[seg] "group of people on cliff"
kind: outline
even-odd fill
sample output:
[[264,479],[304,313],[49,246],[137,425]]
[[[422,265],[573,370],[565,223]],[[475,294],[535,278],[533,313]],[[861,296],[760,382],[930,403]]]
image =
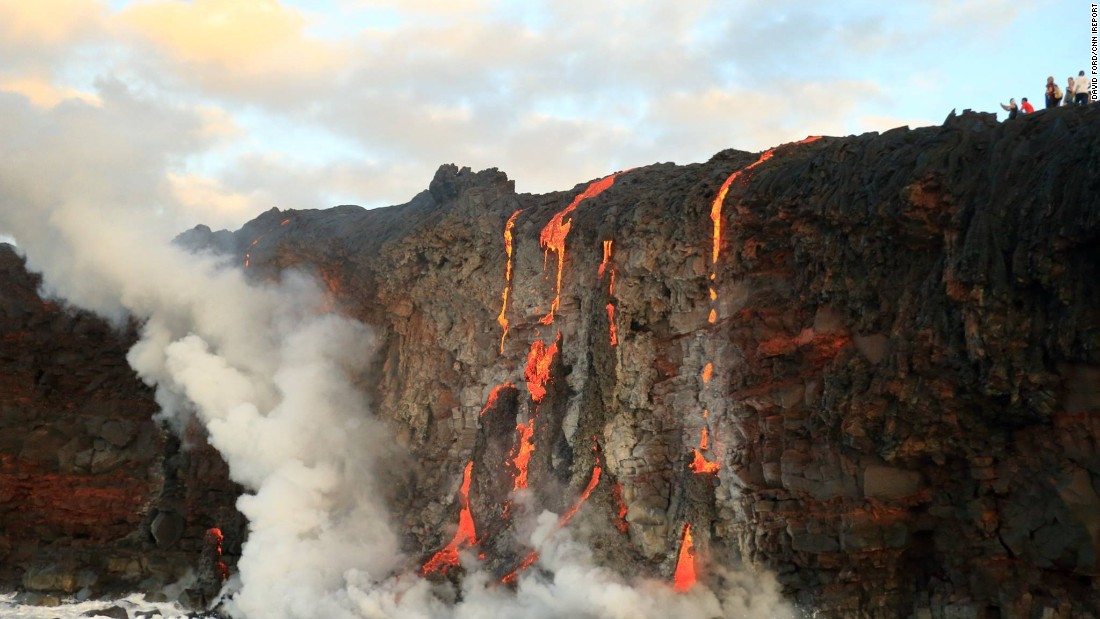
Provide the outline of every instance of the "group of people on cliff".
[[[1052,76],[1047,78],[1045,90],[1045,101],[1047,109],[1063,106],[1084,106],[1088,104],[1090,96],[1090,82],[1082,69],[1076,78],[1068,76],[1065,90],[1059,87]],[[1008,112],[1008,119],[1013,119],[1021,112],[1025,114],[1033,113],[1035,109],[1025,96],[1018,107],[1015,98],[1010,99],[1009,104],[1000,104],[1002,108]]]

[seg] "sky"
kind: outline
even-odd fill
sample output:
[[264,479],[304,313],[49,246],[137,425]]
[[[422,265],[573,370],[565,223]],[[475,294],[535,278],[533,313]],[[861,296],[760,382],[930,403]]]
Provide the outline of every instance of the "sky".
[[657,162],[693,163],[726,148],[756,151],[811,135],[844,135],[941,123],[953,108],[1000,112],[999,103],[1026,96],[1041,108],[1045,80],[1089,71],[1089,3],[1081,0],[933,0],[888,2],[833,2],[672,0],[0,0],[0,182],[18,183],[38,199],[104,200],[157,214],[178,230],[200,223],[232,229],[273,206],[286,209],[321,208],[347,203],[371,207],[405,203],[427,186],[439,164],[502,169],[523,193],[562,190],[613,171]]

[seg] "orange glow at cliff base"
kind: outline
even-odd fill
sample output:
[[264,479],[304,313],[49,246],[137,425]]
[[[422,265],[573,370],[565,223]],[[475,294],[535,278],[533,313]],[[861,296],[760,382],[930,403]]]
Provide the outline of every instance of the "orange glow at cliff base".
[[695,553],[693,541],[691,533],[691,526],[689,522],[684,528],[680,550],[674,574],[674,588],[676,591],[683,592],[691,588],[697,581],[695,561]]
[[471,461],[465,466],[463,481],[460,491],[460,500],[462,508],[460,514],[458,530],[449,544],[433,556],[423,567],[422,571],[424,575],[441,570],[445,572],[448,568],[460,565],[460,561],[458,553],[461,548],[471,546],[476,543],[476,531],[469,504],[469,498],[473,461]]

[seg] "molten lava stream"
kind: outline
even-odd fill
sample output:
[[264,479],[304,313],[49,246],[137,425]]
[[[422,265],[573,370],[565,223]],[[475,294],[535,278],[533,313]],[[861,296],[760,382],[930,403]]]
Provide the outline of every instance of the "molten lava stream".
[[[712,283],[716,280],[716,267],[719,256],[721,237],[721,217],[725,199],[732,183],[744,174],[768,160],[774,155],[777,147],[774,147],[762,153],[758,160],[744,168],[734,172],[724,181],[711,205],[710,217],[713,225],[712,236],[712,268],[710,277]],[[810,136],[794,144],[806,144],[818,140],[822,136]],[[716,309],[712,308],[708,317],[708,323],[715,324],[717,317]],[[717,300],[717,294],[711,283],[710,296],[713,305]]]
[[479,417],[483,416],[496,405],[500,391],[506,388],[514,388],[514,384],[510,382],[506,382],[494,387],[491,391],[483,408],[479,413]]
[[691,523],[686,523],[684,528],[680,550],[674,574],[674,588],[676,591],[683,592],[691,588],[697,581],[695,561],[695,553],[693,541],[691,534]]
[[[560,517],[554,530],[550,533],[550,537],[557,531],[565,527],[576,514],[598,484],[601,476],[601,467],[597,464],[593,469],[589,483],[573,505]],[[502,578],[501,583],[508,584],[515,582],[519,574],[537,561],[539,554],[538,550],[533,550],[526,557],[514,570]]]
[[450,543],[432,557],[423,567],[421,573],[425,575],[442,570],[445,572],[450,567],[460,566],[460,559],[458,553],[461,548],[472,546],[476,543],[476,531],[469,504],[469,492],[471,480],[473,461],[470,461],[465,467],[462,485],[460,491],[460,500],[462,508],[460,514],[458,529]]
[[611,346],[616,346],[618,342],[616,325],[615,324],[615,305],[609,302],[606,307],[609,323],[609,337]]
[[710,474],[717,473],[720,469],[720,465],[716,462],[711,462],[706,459],[698,448],[693,449],[694,455],[693,461],[690,465],[690,469],[697,474]]
[[217,571],[219,578],[223,581],[228,580],[229,576],[228,566],[220,559],[223,554],[223,549],[222,544],[224,540],[224,536],[219,527],[213,527],[206,530],[206,543],[213,547],[216,561],[213,567]]
[[519,209],[514,212],[506,222],[503,234],[506,256],[505,286],[502,292],[502,307],[497,319],[502,328],[500,348],[500,353],[503,353],[505,339],[509,330],[509,323],[506,314],[512,283],[513,261],[513,232],[517,216],[521,213],[523,209]]
[[556,336],[554,341],[549,347],[539,339],[533,342],[528,355],[528,359],[525,371],[525,378],[529,393],[536,403],[540,402],[547,393],[546,386],[550,379],[550,371],[553,359],[558,351],[558,344],[561,336],[560,331]]
[[516,471],[514,481],[513,490],[519,490],[528,487],[528,466],[534,451],[534,445],[532,441],[534,429],[534,424],[535,420],[532,418],[525,424],[521,424],[517,425],[518,436],[516,449],[513,459],[513,465]]
[[563,528],[576,514],[585,501],[588,499],[592,492],[599,482],[602,470],[600,466],[596,465],[593,469],[591,477],[589,482],[585,489],[574,504],[559,520],[558,525],[558,529]]
[[[707,422],[709,415],[708,410],[703,411],[704,424],[701,430],[701,436],[700,443],[698,448],[693,449],[694,455],[690,468],[694,473],[704,474],[715,473],[719,471],[720,465],[716,462],[710,462],[704,457],[702,452],[708,450],[708,433]],[[704,372],[704,383],[709,379],[709,372]],[[711,366],[708,362],[707,369],[709,370]]]
[[603,240],[603,259],[598,269],[598,275],[601,281],[605,272],[609,272],[609,277],[608,294],[609,300],[606,307],[609,323],[609,337],[611,346],[616,346],[618,342],[617,333],[615,322],[615,306],[613,302],[615,273],[614,266],[610,264],[613,244],[613,240]]
[[564,209],[551,218],[540,234],[540,244],[544,249],[546,255],[553,250],[557,255],[557,270],[555,290],[555,295],[549,313],[539,320],[543,324],[552,324],[556,310],[560,307],[560,295],[565,256],[565,240],[571,228],[571,219],[565,219],[584,200],[598,195],[613,185],[615,178],[623,172],[619,172],[593,182]]
[[[740,170],[735,171],[725,180],[712,204],[710,216],[713,226],[712,265],[717,263],[719,251],[721,232],[721,213],[727,193],[732,183],[744,173],[750,171],[771,158],[778,147],[774,147],[761,154],[757,161]],[[794,144],[806,144],[818,140],[822,136],[810,136]]]
[[629,524],[626,518],[628,513],[628,509],[623,496],[623,488],[621,482],[616,482],[612,489],[613,498],[618,508],[617,519],[615,523],[616,528],[623,534],[629,533]]

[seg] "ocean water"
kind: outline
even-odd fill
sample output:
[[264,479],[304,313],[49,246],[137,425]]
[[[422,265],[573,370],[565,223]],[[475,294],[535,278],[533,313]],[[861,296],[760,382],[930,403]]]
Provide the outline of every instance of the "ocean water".
[[103,600],[91,601],[62,600],[62,605],[50,607],[44,606],[29,606],[15,602],[16,594],[0,594],[0,619],[89,619],[88,611],[107,609],[116,606],[126,609],[130,619],[146,618],[151,619],[183,619],[189,617],[188,611],[175,604],[169,603],[158,603],[146,601],[143,594],[136,594],[120,599],[107,601]]

